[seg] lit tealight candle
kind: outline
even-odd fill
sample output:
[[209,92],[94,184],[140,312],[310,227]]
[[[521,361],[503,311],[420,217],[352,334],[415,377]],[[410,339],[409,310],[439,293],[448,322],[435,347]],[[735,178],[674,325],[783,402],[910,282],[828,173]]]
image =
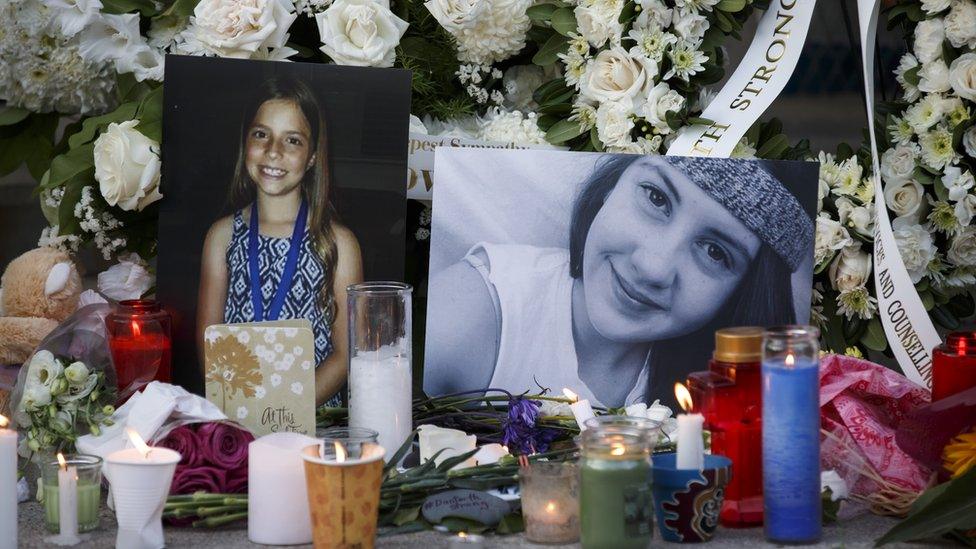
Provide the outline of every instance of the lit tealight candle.
[[[677,445],[676,468],[686,470],[701,470],[704,466],[704,446],[702,434],[704,418],[702,414],[694,413],[678,414],[677,421]],[[678,402],[684,411],[689,412],[693,409],[693,403],[689,390],[679,382],[675,384],[675,395]]]
[[17,547],[17,539],[17,432],[11,429],[7,429],[8,419],[0,414],[0,547]]
[[570,406],[580,430],[585,430],[585,422],[590,419],[596,417],[592,407],[587,399],[580,399],[576,393],[567,388],[563,388],[563,392],[565,396],[573,401]]
[[469,549],[473,547],[484,547],[484,537],[477,534],[469,534],[465,532],[461,532],[452,538],[450,545],[451,548]]

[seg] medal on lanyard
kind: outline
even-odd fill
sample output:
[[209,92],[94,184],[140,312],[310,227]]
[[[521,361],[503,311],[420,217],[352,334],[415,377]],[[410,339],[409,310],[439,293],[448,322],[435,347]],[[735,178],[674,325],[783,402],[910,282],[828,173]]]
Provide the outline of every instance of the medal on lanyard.
[[248,238],[248,252],[249,274],[252,304],[256,321],[277,320],[279,316],[286,297],[292,287],[305,232],[308,209],[306,202],[303,197],[301,204],[289,242],[289,247],[283,272],[269,308],[265,309],[261,290],[259,264],[259,229],[257,200],[252,204]]

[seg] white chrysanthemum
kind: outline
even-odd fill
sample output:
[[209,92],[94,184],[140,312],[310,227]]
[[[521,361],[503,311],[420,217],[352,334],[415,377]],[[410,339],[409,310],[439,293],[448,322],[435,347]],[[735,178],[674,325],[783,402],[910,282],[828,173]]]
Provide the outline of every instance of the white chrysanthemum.
[[565,66],[565,70],[564,79],[569,86],[579,89],[581,79],[586,72],[587,64],[590,58],[581,53],[573,47],[564,54],[558,54],[558,57]]
[[707,61],[707,57],[702,51],[698,50],[696,45],[688,42],[680,41],[674,45],[668,55],[671,61],[672,65],[669,71],[664,75],[663,80],[667,80],[673,77],[677,77],[687,82],[691,76],[704,70],[703,63]]
[[523,114],[519,111],[506,111],[495,108],[490,110],[480,122],[480,128],[478,138],[483,140],[524,145],[533,145],[546,144],[545,134],[538,126],[536,113]]
[[920,136],[919,141],[922,151],[922,159],[929,167],[940,170],[951,164],[956,163],[960,157],[953,148],[952,137],[952,132],[942,125],[933,130],[925,133]]
[[903,118],[892,115],[890,118],[891,122],[888,127],[892,140],[899,145],[905,145],[911,142],[915,132],[910,124]]
[[569,120],[578,122],[582,131],[588,131],[596,126],[596,108],[588,103],[582,102],[578,102],[574,104]]
[[525,47],[526,33],[531,26],[531,21],[526,14],[527,8],[532,5],[532,0],[495,0],[487,3],[487,8],[469,27],[454,29],[446,29],[456,38],[459,61],[487,65],[504,60],[521,51]]
[[857,317],[864,320],[868,320],[872,318],[877,310],[877,301],[868,291],[863,285],[852,289],[845,290],[839,293],[837,297],[837,308],[838,312],[845,315],[849,320]]
[[836,178],[831,186],[833,194],[841,196],[854,196],[861,185],[862,175],[863,169],[857,161],[857,157],[852,157],[839,164]]
[[67,39],[57,31],[46,31],[51,15],[50,10],[37,2],[5,2],[0,5],[0,18],[3,22],[0,31],[0,92],[0,100],[6,101],[8,106],[21,107],[37,113],[56,111],[63,113],[99,114],[115,107],[115,75],[110,64],[86,61],[78,54],[77,39]]
[[675,3],[676,8],[683,14],[696,14],[700,11],[712,11],[712,7],[719,3],[721,0],[676,0]]
[[905,78],[905,74],[919,65],[917,58],[912,53],[905,53],[902,57],[898,66],[895,71],[896,80],[901,86],[904,92],[904,100],[911,102],[917,100],[920,95],[919,89]]
[[635,57],[640,55],[659,63],[661,62],[668,48],[678,42],[677,36],[655,27],[649,28],[639,28],[635,26],[628,34],[628,37],[637,43],[630,50],[630,54]]
[[943,98],[937,94],[930,94],[925,96],[922,100],[905,110],[905,119],[912,127],[916,133],[920,135],[927,130],[941,121],[945,114],[945,108],[946,104]]

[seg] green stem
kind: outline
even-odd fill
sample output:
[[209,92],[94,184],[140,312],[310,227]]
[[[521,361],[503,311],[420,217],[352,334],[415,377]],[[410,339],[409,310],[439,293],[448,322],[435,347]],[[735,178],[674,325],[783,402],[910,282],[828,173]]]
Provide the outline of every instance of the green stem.
[[201,508],[197,509],[196,515],[201,518],[229,513],[247,512],[247,506],[235,505],[228,505],[230,506],[211,507]]
[[223,516],[216,516],[192,522],[192,527],[199,527],[210,528],[222,526],[233,522],[247,518],[248,514],[247,512],[242,512],[238,513],[235,513]]

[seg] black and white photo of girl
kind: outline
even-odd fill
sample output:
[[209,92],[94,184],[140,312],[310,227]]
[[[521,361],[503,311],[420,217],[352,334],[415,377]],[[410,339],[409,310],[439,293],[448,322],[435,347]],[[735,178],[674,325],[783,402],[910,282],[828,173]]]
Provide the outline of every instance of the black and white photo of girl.
[[424,389],[431,395],[493,387],[517,393],[568,388],[595,404],[615,407],[659,399],[670,403],[673,384],[692,371],[704,369],[711,354],[714,330],[722,327],[807,322],[811,291],[817,173],[816,164],[702,158],[573,153],[557,151],[438,151],[436,160],[430,291],[427,320]]

